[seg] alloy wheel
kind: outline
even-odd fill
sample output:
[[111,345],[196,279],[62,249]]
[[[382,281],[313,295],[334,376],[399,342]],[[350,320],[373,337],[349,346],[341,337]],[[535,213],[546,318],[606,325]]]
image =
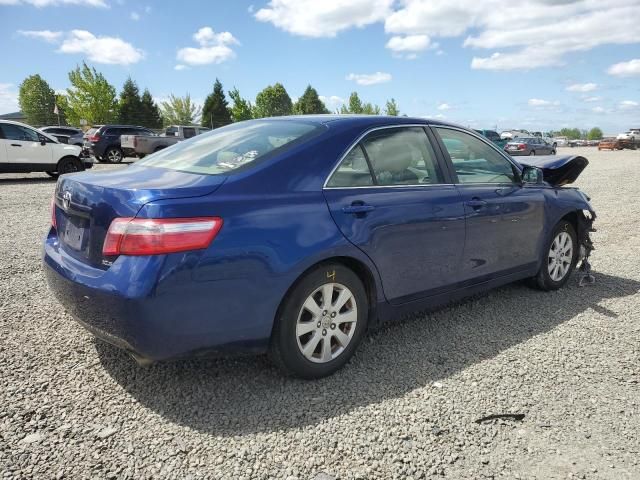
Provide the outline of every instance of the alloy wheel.
[[120,151],[116,149],[111,149],[107,154],[108,160],[113,163],[117,163],[121,162],[122,158],[122,155]]
[[548,269],[549,275],[553,281],[558,282],[564,278],[570,270],[573,259],[573,241],[569,233],[562,231],[556,235],[551,245],[548,255]]
[[297,343],[300,351],[307,360],[316,363],[325,363],[335,359],[342,354],[351,341],[356,330],[356,325],[358,317],[356,299],[352,292],[345,286],[339,283],[327,283],[318,288],[308,296],[299,312],[296,324],[296,333]]

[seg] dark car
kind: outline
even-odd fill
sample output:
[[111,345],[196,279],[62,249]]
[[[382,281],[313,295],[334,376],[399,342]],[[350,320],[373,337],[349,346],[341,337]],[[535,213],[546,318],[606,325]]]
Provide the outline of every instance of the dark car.
[[485,137],[502,149],[506,145],[507,139],[501,138],[500,134],[493,130],[474,130]]
[[555,147],[547,142],[542,137],[518,137],[518,138],[508,142],[504,147],[504,151],[513,156],[542,155],[555,155],[556,153]]
[[68,311],[93,334],[124,349],[144,363],[193,354],[269,353],[273,361],[288,373],[312,379],[330,374],[348,362],[367,329],[379,321],[401,317],[408,310],[421,310],[528,277],[542,290],[557,290],[567,282],[577,263],[592,249],[589,234],[595,213],[581,190],[560,187],[575,180],[588,163],[583,156],[536,157],[520,163],[471,130],[447,123],[419,118],[332,115],[268,118],[231,124],[178,143],[120,170],[61,176],[54,194],[51,226],[44,244],[44,264],[48,285]]
[[94,156],[99,162],[120,163],[124,157],[120,139],[121,135],[145,135],[152,136],[156,134],[153,131],[147,128],[139,126],[121,125],[103,125],[96,131],[85,137],[84,148],[87,153]]
[[73,136],[82,135],[82,130],[74,127],[64,126],[48,126],[38,129],[54,137],[62,143],[69,144],[76,144],[68,140]]

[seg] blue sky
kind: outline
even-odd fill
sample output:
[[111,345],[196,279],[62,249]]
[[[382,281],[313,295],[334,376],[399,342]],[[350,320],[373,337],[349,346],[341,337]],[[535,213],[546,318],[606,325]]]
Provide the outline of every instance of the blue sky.
[[477,128],[525,128],[533,130],[600,126],[608,134],[640,126],[640,0],[528,0],[512,0],[508,3],[496,0],[321,0],[135,2],[131,0],[0,0],[0,36],[3,46],[4,68],[0,69],[0,114],[17,110],[17,87],[28,74],[40,73],[57,91],[68,87],[67,72],[83,60],[99,69],[118,90],[129,75],[158,99],[188,93],[200,103],[209,92],[217,76],[227,90],[234,86],[251,101],[264,86],[280,81],[294,99],[311,83],[334,110],[355,89],[363,99],[380,105],[393,96],[404,113],[413,116],[439,117]]

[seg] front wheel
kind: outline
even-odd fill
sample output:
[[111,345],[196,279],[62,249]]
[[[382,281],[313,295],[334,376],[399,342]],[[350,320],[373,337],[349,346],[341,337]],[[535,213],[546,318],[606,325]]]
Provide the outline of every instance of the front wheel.
[[353,354],[365,331],[368,317],[368,303],[365,288],[356,274],[341,264],[327,264],[313,270],[304,276],[289,292],[283,302],[273,330],[270,347],[270,356],[273,362],[287,374],[307,379],[315,379],[330,375],[345,365]]
[[544,251],[545,253],[541,263],[540,270],[534,278],[534,284],[539,288],[546,291],[558,289],[565,285],[575,267],[578,257],[578,249],[577,236],[574,228],[571,223],[565,220],[561,220],[554,228]]

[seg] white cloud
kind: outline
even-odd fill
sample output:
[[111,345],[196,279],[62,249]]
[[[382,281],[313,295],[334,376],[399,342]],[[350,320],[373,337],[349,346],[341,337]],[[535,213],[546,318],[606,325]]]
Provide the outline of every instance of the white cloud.
[[446,111],[451,109],[452,107],[452,106],[446,103],[442,103],[438,105],[437,109],[441,111]]
[[394,36],[390,38],[386,45],[387,48],[396,52],[420,52],[430,47],[430,38],[426,35],[410,35],[408,36]]
[[91,61],[96,63],[126,65],[137,63],[144,58],[144,52],[131,44],[117,37],[97,36],[87,30],[73,30],[69,32],[54,32],[47,30],[41,31],[18,31],[22,35],[40,39],[52,43],[60,44],[57,53],[81,54]]
[[335,37],[338,32],[354,27],[361,27],[384,20],[391,12],[391,7],[395,0],[352,0],[348,1],[338,0],[270,0],[267,6],[258,10],[254,15],[257,20],[264,22],[269,22],[281,29],[296,35],[311,37]]
[[179,71],[185,70],[189,68],[185,65],[181,64],[178,64],[174,66],[174,70]]
[[640,105],[638,102],[630,100],[624,100],[619,103],[618,106],[621,110],[628,110],[637,109]]
[[551,101],[542,99],[532,98],[527,101],[529,106],[538,108],[543,107],[559,106],[559,101]]
[[351,73],[346,76],[346,80],[354,81],[359,85],[367,86],[372,85],[388,82],[392,80],[392,75],[388,73],[382,72],[376,72],[372,74],[359,74]]
[[188,65],[204,65],[213,63],[218,64],[226,61],[235,57],[235,53],[230,45],[239,45],[239,41],[229,32],[225,32],[215,33],[211,27],[202,27],[193,35],[193,39],[201,46],[197,47],[188,47],[179,49],[177,53],[177,60]]
[[136,21],[140,20],[140,14],[139,14],[136,12],[131,12],[130,17],[130,19]]
[[117,37],[98,37],[88,31],[82,30],[73,30],[67,34],[58,51],[62,53],[77,54],[85,55],[89,60],[96,63],[126,65],[135,64],[144,58],[144,52],[136,48],[131,44]]
[[319,98],[325,105],[329,110],[334,110],[338,108],[345,103],[345,99],[335,95],[329,96],[319,95]]
[[585,102],[591,103],[592,102],[596,102],[601,100],[601,97],[595,96],[592,96],[588,97],[584,97],[583,100]]
[[611,75],[623,77],[632,76],[640,76],[640,59],[633,59],[627,62],[622,62],[612,65],[607,69],[607,73]]
[[66,5],[72,5],[108,8],[107,3],[103,0],[0,0],[0,5],[17,5],[28,4],[39,8],[42,7]]
[[592,112],[600,114],[601,113],[605,113],[606,111],[607,110],[600,106],[597,106],[592,108]]
[[19,110],[18,99],[18,92],[16,88],[13,84],[9,83],[0,83],[0,114],[11,113]]
[[62,36],[64,32],[58,31],[43,30],[39,31],[30,31],[18,30],[18,34],[28,37],[43,40],[49,43],[56,43]]
[[[463,43],[466,47],[495,50],[486,56],[476,56],[472,61],[471,68],[504,70],[525,69],[562,65],[567,54],[572,52],[587,51],[600,45],[613,44],[631,44],[640,42],[640,30],[636,27],[640,21],[640,11],[636,0],[607,0],[605,9],[601,3],[594,0],[552,2],[548,0],[485,0],[481,2],[474,0],[404,0],[396,11],[385,20],[385,31],[395,35],[426,35],[431,38],[467,36]],[[611,28],[610,19],[616,18],[615,28]]]
[[566,90],[572,92],[580,92],[584,93],[593,91],[597,89],[598,85],[595,83],[585,83],[583,84],[573,84],[567,87]]

